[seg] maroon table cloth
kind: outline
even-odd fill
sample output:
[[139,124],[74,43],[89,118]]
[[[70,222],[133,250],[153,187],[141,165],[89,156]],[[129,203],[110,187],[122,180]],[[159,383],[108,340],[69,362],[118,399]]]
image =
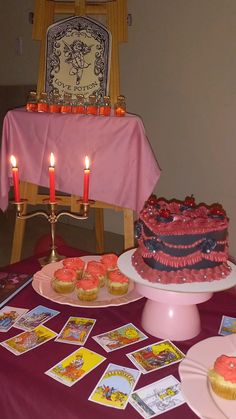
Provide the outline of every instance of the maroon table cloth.
[[[57,304],[37,294],[29,283],[23,290],[7,303],[7,305],[31,309],[40,304],[60,311],[61,313],[44,324],[54,331],[59,332],[70,316],[78,316],[91,317],[97,319],[91,334],[86,342],[85,347],[99,353],[107,358],[104,362],[70,388],[48,377],[43,373],[79,347],[75,345],[69,345],[50,341],[20,356],[15,356],[0,345],[0,378],[1,382],[0,403],[0,418],[5,419],[92,419],[109,417],[109,419],[128,418],[137,419],[141,417],[129,403],[125,410],[121,410],[110,408],[88,401],[89,396],[110,362],[129,367],[135,367],[125,354],[160,340],[150,335],[147,340],[122,349],[107,353],[94,341],[93,336],[131,322],[143,331],[140,321],[145,298],[122,306],[101,308],[83,308]],[[235,317],[236,311],[236,295],[231,292],[219,292],[214,294],[211,300],[198,306],[202,323],[202,331],[196,338],[182,342],[174,342],[185,354],[192,345],[199,341],[218,334],[219,326],[223,315]],[[135,389],[137,389],[172,374],[179,380],[178,363],[145,375],[141,375]],[[37,259],[34,257],[0,270],[32,274],[41,269]],[[187,404],[183,405],[161,415],[160,418],[167,419],[192,419],[197,417]],[[60,252],[69,256],[82,255],[79,251],[64,246],[59,248]],[[0,335],[1,341],[20,333],[19,329],[11,328],[9,331]]]

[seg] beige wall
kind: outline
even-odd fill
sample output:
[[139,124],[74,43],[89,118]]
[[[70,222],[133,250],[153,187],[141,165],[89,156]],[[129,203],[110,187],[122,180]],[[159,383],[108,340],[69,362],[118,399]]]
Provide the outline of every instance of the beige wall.
[[[129,29],[129,43],[122,45],[120,57],[121,73],[121,93],[126,94],[129,111],[140,115],[143,119],[149,139],[162,169],[162,175],[155,192],[170,198],[183,198],[189,194],[194,194],[196,201],[221,202],[227,211],[230,218],[230,252],[236,258],[236,184],[235,180],[236,140],[236,82],[236,0],[128,0],[128,6],[133,22]],[[9,0],[4,2],[0,0],[0,11],[1,29],[7,38],[0,42],[1,51],[6,51],[0,66],[0,84],[34,83],[37,79],[38,51],[38,44],[30,40],[32,27],[28,22],[28,12],[33,9],[33,0]],[[117,232],[121,231],[120,215],[110,215],[106,223],[106,229]],[[18,56],[15,51],[15,41],[18,36],[23,36],[23,56]]]
[[208,203],[221,202],[227,211],[230,218],[230,251],[236,257],[236,42],[236,0],[128,0],[129,11],[132,15],[133,23],[129,30],[129,44],[122,46],[121,57],[121,69],[122,91],[127,95],[129,110],[142,116],[151,143],[162,170],[161,179],[156,189],[156,194],[168,197],[184,198],[187,194],[193,193],[197,202],[204,201]]
[[[33,84],[37,81],[37,76],[39,52],[39,43],[32,40],[32,25],[29,21],[28,14],[34,10],[34,0],[0,0],[0,31],[1,35],[0,40],[1,62],[0,67],[0,85]],[[22,56],[17,51],[17,38],[21,38],[22,42]]]

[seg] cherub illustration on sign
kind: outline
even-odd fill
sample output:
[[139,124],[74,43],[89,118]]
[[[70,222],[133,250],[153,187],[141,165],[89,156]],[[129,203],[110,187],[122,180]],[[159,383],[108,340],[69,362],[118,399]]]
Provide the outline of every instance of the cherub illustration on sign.
[[76,77],[76,85],[79,85],[83,74],[83,70],[87,68],[92,64],[85,61],[85,55],[86,55],[91,52],[92,46],[90,46],[78,39],[74,40],[71,44],[66,43],[63,39],[64,46],[65,62],[69,64],[71,64],[72,67],[69,73],[71,75],[75,75]]

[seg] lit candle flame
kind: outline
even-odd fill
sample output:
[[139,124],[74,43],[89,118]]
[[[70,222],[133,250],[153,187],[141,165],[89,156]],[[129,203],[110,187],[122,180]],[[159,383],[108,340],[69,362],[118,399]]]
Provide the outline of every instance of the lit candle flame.
[[53,167],[54,167],[55,163],[55,158],[53,153],[51,153],[50,156],[50,166]]
[[89,169],[89,166],[90,162],[88,156],[86,156],[85,159],[85,169]]
[[13,154],[12,156],[11,154],[10,161],[13,167],[16,167],[16,159]]

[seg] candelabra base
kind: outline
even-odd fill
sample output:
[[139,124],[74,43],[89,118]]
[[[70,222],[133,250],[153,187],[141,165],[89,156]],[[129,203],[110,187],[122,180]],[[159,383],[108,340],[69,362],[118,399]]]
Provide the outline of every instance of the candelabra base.
[[57,262],[65,258],[67,256],[63,255],[60,255],[55,248],[53,249],[52,249],[50,254],[44,257],[38,259],[41,266],[44,266],[50,263]]

